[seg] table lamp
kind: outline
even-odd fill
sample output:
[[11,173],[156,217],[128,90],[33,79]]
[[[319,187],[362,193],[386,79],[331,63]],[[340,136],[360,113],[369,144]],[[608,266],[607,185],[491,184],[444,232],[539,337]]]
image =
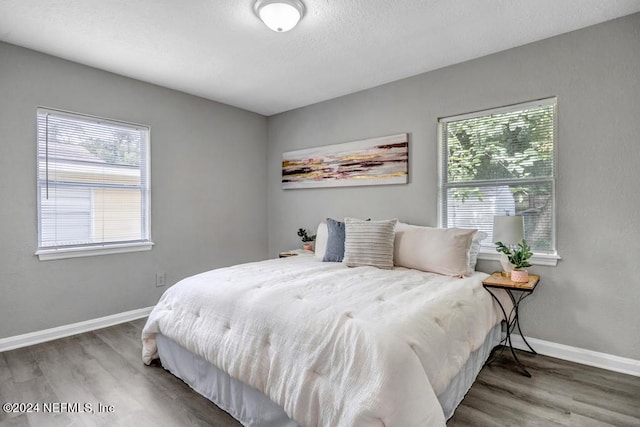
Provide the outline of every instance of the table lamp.
[[[500,242],[509,247],[512,247],[524,240],[524,221],[522,216],[494,216],[493,227],[493,243]],[[507,256],[502,252],[500,260],[503,270],[503,276],[509,276],[513,268]]]

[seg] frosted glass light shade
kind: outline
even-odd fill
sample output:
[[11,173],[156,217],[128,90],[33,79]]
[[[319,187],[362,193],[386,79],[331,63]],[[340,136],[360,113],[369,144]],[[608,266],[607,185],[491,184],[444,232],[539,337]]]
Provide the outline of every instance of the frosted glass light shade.
[[494,216],[493,231],[493,242],[501,242],[506,245],[511,245],[519,243],[524,239],[524,222],[522,216]]
[[298,0],[258,0],[255,4],[255,11],[262,21],[272,30],[278,32],[285,32],[290,30],[295,27],[303,15],[304,9],[304,5]]

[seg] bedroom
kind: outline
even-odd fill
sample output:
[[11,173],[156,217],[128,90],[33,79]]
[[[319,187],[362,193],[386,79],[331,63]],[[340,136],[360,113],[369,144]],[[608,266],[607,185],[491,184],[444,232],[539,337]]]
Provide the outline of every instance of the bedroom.
[[[0,116],[2,181],[0,214],[3,241],[1,256],[0,342],[9,347],[55,328],[74,330],[69,325],[91,326],[93,320],[126,314],[145,316],[166,288],[183,278],[218,267],[276,257],[280,251],[298,247],[297,228],[314,228],[325,217],[395,218],[421,225],[437,225],[437,118],[554,96],[558,99],[557,247],[561,259],[556,267],[534,266],[532,271],[543,276],[543,284],[521,309],[526,332],[542,353],[638,374],[640,361],[640,318],[636,309],[640,288],[632,270],[638,246],[640,196],[635,192],[640,156],[636,146],[639,124],[640,16],[636,5],[624,17],[408,77],[286,111],[258,113],[198,97],[82,65],[82,57],[62,59],[18,46],[0,17]],[[38,105],[148,125],[152,130],[152,234],[155,245],[151,251],[41,262],[34,254],[37,245],[35,135],[35,116]],[[283,191],[280,184],[282,152],[398,133],[411,133],[409,185]],[[480,260],[478,270],[488,272],[499,269],[498,263]],[[305,16],[297,28],[288,34],[263,35],[270,40],[304,31]],[[166,273],[166,287],[156,287],[156,273]],[[12,16],[4,11],[16,2],[3,2],[0,16]],[[118,45],[102,53],[115,57]],[[262,31],[261,22],[256,20],[253,30]]]

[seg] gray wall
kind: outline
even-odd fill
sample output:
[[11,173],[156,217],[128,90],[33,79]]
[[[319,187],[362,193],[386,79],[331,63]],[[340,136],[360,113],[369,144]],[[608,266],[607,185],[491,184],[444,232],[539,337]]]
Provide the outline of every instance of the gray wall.
[[[165,288],[155,288],[155,272],[167,272],[167,287],[183,277],[216,267],[265,258],[267,251],[266,212],[266,117],[167,89],[112,74],[0,42],[0,239],[0,338],[21,334],[154,305]],[[151,202],[152,237],[156,245],[152,251],[40,262],[34,254],[37,244],[35,115],[37,106],[46,106],[149,125],[151,129]]]
[[[268,222],[270,255],[300,245],[295,232],[298,227],[314,227],[325,217],[397,218],[416,224],[437,225],[437,118],[552,96],[558,96],[559,134],[558,138],[557,225],[558,250],[562,258],[557,267],[532,267],[532,271],[542,275],[542,285],[523,305],[522,314],[524,334],[544,340],[640,360],[640,276],[634,274],[640,250],[640,147],[640,13],[621,19],[399,81],[344,97],[270,117],[268,121]],[[280,184],[281,152],[391,134],[410,132],[410,185],[399,186],[339,188],[283,191]],[[499,269],[498,263],[481,262],[478,268],[488,272]]]

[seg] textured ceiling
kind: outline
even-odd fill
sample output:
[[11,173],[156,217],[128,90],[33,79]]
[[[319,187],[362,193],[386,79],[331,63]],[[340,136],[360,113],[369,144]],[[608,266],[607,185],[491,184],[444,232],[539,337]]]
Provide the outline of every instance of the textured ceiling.
[[489,54],[640,11],[640,0],[303,0],[307,12],[296,28],[286,34],[270,31],[255,15],[251,0],[0,0],[0,40],[84,64],[218,101],[266,115],[271,115]]

